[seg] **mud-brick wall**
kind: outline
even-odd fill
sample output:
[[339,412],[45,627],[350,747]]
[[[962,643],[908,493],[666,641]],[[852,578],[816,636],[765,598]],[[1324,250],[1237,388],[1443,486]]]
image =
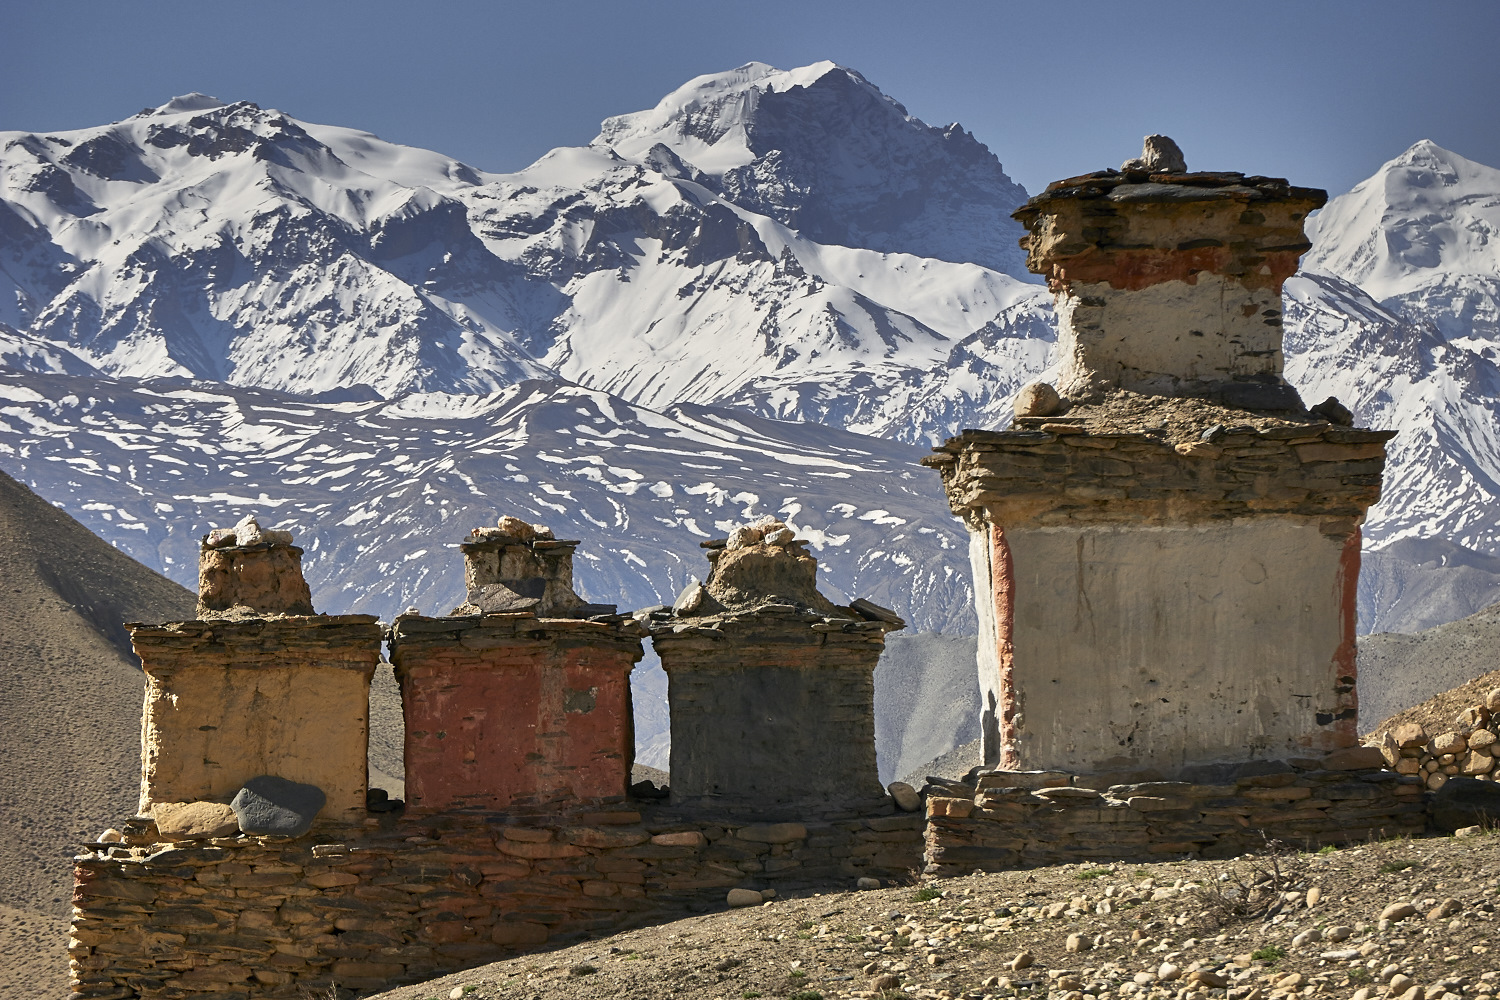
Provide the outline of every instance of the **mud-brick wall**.
[[632,619],[613,615],[609,620],[539,619],[527,612],[435,618],[404,614],[395,621],[389,635],[391,661],[402,690],[405,731],[406,799],[409,811],[436,812],[465,809],[500,810],[559,801],[619,798],[626,794],[635,752],[629,674],[643,654],[644,629]]
[[724,905],[727,888],[787,889],[801,885],[851,884],[858,877],[899,878],[920,864],[923,817],[896,813],[820,823],[762,823],[731,827],[684,819],[664,808],[642,812],[624,808],[524,826],[497,817],[467,816],[395,823],[387,830],[332,844],[313,839],[239,838],[198,844],[102,845],[78,858],[71,954],[76,998],[300,998],[335,981],[344,988],[379,989],[489,962],[527,948],[592,932],[606,932]]
[[361,822],[365,815],[370,680],[381,657],[381,630],[373,615],[310,615],[192,621],[129,627],[133,648],[142,661],[146,684],[142,729],[142,777],[139,809],[143,814],[162,802],[229,801],[248,780],[265,773],[316,785],[328,796],[319,824]]
[[794,817],[827,806],[862,809],[885,799],[876,764],[872,681],[888,625],[872,621],[808,622],[789,615],[760,614],[658,630],[652,640],[669,680],[671,715],[671,790],[674,802],[687,806],[752,810],[761,814]]
[[974,785],[927,786],[926,873],[947,876],[971,872],[1094,860],[1156,860],[1172,856],[1229,857],[1264,847],[1268,838],[1307,847],[1421,833],[1428,820],[1419,779],[1364,768],[1356,770],[1287,770],[1210,784],[1164,781],[1087,788],[1088,777],[1057,771],[980,773]]

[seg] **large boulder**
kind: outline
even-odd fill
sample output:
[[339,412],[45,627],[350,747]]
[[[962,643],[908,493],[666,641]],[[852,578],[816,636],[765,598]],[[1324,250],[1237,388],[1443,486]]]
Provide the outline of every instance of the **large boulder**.
[[1441,829],[1450,832],[1469,826],[1484,824],[1491,826],[1500,825],[1500,784],[1463,777],[1452,777],[1433,796],[1430,809],[1433,823]]
[[278,776],[262,775],[249,780],[234,797],[231,806],[238,819],[239,828],[247,834],[298,837],[308,832],[316,816],[326,803],[326,794],[316,785],[295,782]]

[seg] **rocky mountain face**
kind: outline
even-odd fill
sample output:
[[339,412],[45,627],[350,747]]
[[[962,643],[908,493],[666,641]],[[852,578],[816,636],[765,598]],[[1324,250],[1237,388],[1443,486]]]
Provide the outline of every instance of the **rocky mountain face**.
[[[830,539],[822,556],[835,589],[889,600],[920,629],[969,630],[963,542],[929,472],[911,467],[921,448],[964,427],[1004,425],[1015,389],[1047,371],[1054,337],[1049,297],[1022,268],[1010,211],[1026,197],[991,153],[958,126],[928,127],[855,72],[826,62],[785,72],[757,63],[690,81],[649,110],[609,119],[589,145],[555,150],[517,174],[488,174],[444,156],[265,109],[191,94],[109,126],[48,134],[0,133],[0,362],[4,368],[0,463],[134,555],[189,581],[193,535],[254,509],[320,539],[308,572],[323,607],[440,607],[451,556],[434,545],[489,510],[554,521],[600,557],[592,599],[640,604],[669,599],[697,563],[692,540],[746,511],[796,514]],[[1421,142],[1314,218],[1315,247],[1286,293],[1288,374],[1310,401],[1337,394],[1369,425],[1396,428],[1386,498],[1371,515],[1363,621],[1375,629],[1462,614],[1449,562],[1473,578],[1496,553],[1496,250],[1500,173]],[[1421,551],[1428,538],[1461,548],[1456,562]],[[671,553],[670,568],[637,566],[646,549]]]
[[1365,531],[1375,545],[1361,582],[1362,626],[1371,631],[1413,631],[1468,615],[1496,598],[1500,583],[1493,560],[1500,547],[1500,261],[1500,173],[1423,140],[1346,194],[1333,199],[1308,225],[1315,246],[1303,261],[1304,275],[1289,282],[1286,295],[1288,375],[1312,400],[1336,394],[1369,426],[1396,428],[1384,497]]

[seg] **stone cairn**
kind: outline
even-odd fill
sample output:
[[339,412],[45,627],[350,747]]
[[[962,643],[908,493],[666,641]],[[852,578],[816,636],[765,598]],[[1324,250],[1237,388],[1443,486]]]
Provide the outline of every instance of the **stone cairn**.
[[142,779],[137,826],[154,822],[161,837],[206,830],[298,835],[313,826],[360,824],[366,818],[369,684],[380,655],[380,630],[373,615],[315,615],[290,532],[264,530],[251,515],[231,529],[215,529],[202,539],[198,620],[127,627],[147,681],[142,730]]
[[572,590],[575,541],[556,540],[548,529],[505,516],[496,527],[477,528],[462,544],[468,599],[448,616],[434,618],[408,612],[394,620],[388,635],[391,660],[403,693],[408,809],[429,813],[467,809],[547,812],[591,801],[620,800],[626,795],[635,751],[629,674],[643,654],[644,628],[631,617],[616,614],[614,607],[587,603]]
[[252,617],[270,614],[310,615],[314,613],[309,589],[302,574],[301,561],[303,550],[293,545],[291,531],[260,528],[254,515],[247,515],[232,528],[213,528],[201,542],[198,614],[200,618],[238,615]]
[[983,755],[987,767],[1115,774],[1123,781],[1169,778],[1196,768],[1261,760],[1310,759],[1357,744],[1354,617],[1361,522],[1379,494],[1387,432],[1354,429],[1350,412],[1333,399],[1308,409],[1282,375],[1281,288],[1308,247],[1302,222],[1327,196],[1282,180],[1225,172],[1190,172],[1172,140],[1152,135],[1141,157],[1122,167],[1055,182],[1015,213],[1027,230],[1028,267],[1045,276],[1058,302],[1060,367],[1055,385],[1028,385],[1016,398],[1014,424],[1004,431],[964,431],[923,461],[941,473],[951,507],[969,526],[980,635]]
[[[888,632],[905,626],[897,615],[862,599],[840,608],[816,590],[817,560],[784,522],[766,518],[736,528],[727,538],[702,542],[712,566],[706,582],[691,581],[672,606],[641,613],[669,679],[672,803],[713,809],[748,810],[768,818],[801,816],[812,810],[856,811],[888,804],[877,777],[873,722],[873,674]],[[905,787],[906,807],[915,808],[915,795]]]
[[1488,692],[1484,702],[1464,710],[1454,721],[1454,728],[1431,737],[1420,723],[1405,723],[1380,735],[1378,745],[1388,766],[1397,773],[1419,777],[1429,790],[1438,791],[1456,777],[1467,777],[1489,782],[1500,780],[1496,758],[1500,756],[1500,687]]

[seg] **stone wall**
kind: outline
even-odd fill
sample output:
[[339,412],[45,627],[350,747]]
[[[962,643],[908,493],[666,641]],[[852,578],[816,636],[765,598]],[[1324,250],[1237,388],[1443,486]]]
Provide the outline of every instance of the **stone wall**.
[[946,877],[974,871],[1093,861],[1158,860],[1175,856],[1231,857],[1264,847],[1268,837],[1304,849],[1422,833],[1428,823],[1421,780],[1369,766],[1379,755],[1356,747],[1317,761],[1246,766],[1190,781],[1142,781],[1113,784],[1107,778],[1056,771],[979,773],[972,784],[957,782],[927,785],[926,873]]
[[952,507],[969,521],[980,630],[979,661],[985,761],[993,766],[1098,770],[1282,757],[1349,747],[1357,740],[1354,647],[1360,524],[1364,509],[1378,498],[1386,432],[1353,430],[1314,418],[1255,417],[1174,443],[1161,434],[1112,428],[1106,418],[1021,420],[1019,429],[1003,432],[968,431],[944,444],[925,462],[941,471]]
[[[330,983],[361,990],[384,989],[488,962],[539,945],[722,907],[729,887],[774,891],[863,877],[903,879],[920,864],[923,817],[886,808],[880,815],[802,823],[717,823],[664,808],[616,803],[593,812],[519,823],[512,817],[468,815],[389,821],[380,830],[356,829],[336,843],[251,837],[182,844],[100,844],[78,857],[71,959],[77,1000],[195,997],[218,1000],[320,995]],[[127,839],[150,841],[149,830],[139,826]]]
[[362,821],[366,805],[369,683],[381,655],[381,629],[372,615],[213,619],[157,625],[129,625],[131,641],[147,679],[142,728],[142,776],[140,812],[146,813],[161,802],[227,801],[251,778],[268,774],[318,786],[327,796],[320,823]]
[[406,803],[413,811],[536,808],[552,803],[625,795],[635,754],[629,672],[643,654],[644,627],[629,617],[607,616],[601,620],[539,619],[529,612],[436,618],[408,614],[395,619],[389,634],[391,660],[401,687],[405,725]]

